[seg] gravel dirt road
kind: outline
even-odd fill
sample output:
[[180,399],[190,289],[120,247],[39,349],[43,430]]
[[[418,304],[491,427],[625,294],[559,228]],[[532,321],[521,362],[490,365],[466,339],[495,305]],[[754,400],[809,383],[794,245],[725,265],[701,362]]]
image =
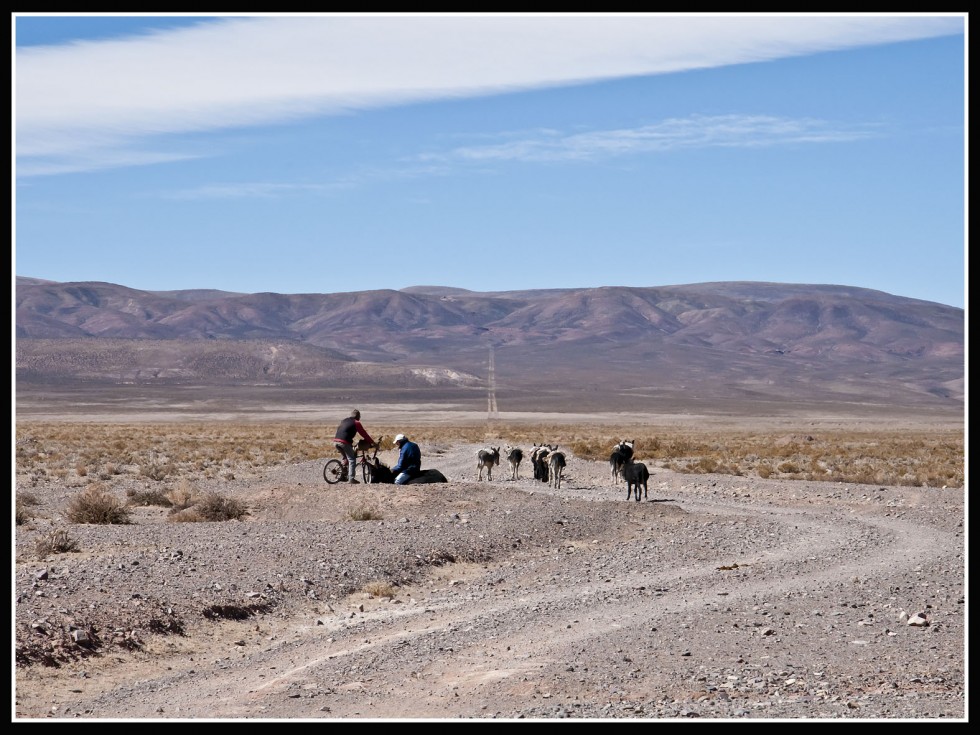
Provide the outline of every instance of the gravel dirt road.
[[[130,525],[70,525],[80,550],[39,559],[31,552],[40,536],[60,526],[65,487],[33,487],[42,502],[40,518],[16,531],[14,719],[145,720],[656,719],[968,719],[965,490],[891,487],[676,473],[653,467],[647,497],[635,503],[602,463],[570,458],[560,489],[532,479],[526,462],[515,481],[503,462],[489,481],[477,479],[477,445],[423,446],[424,466],[441,469],[451,482],[435,486],[325,485],[319,461],[302,463],[220,482],[221,491],[248,503],[247,519],[217,523],[166,523],[164,508],[138,508]],[[380,520],[351,521],[352,508],[373,508]],[[88,631],[100,644],[88,656],[84,637]],[[371,594],[389,584],[392,596]]]

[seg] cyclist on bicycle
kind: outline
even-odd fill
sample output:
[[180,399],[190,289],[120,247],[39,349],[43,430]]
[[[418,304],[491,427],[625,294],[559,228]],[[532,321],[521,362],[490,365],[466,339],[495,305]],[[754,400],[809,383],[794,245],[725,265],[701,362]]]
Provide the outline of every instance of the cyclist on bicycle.
[[355,476],[357,465],[356,448],[353,441],[356,434],[360,434],[370,447],[375,443],[360,422],[360,411],[354,408],[349,416],[340,422],[333,440],[336,446],[346,458],[348,470],[348,483],[359,484]]

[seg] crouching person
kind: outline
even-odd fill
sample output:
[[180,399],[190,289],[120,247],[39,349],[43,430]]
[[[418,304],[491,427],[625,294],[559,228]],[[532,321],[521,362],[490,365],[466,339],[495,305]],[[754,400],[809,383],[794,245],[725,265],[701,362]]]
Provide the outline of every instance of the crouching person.
[[418,445],[408,440],[404,434],[398,434],[394,440],[395,445],[399,448],[400,452],[397,463],[390,469],[395,476],[394,483],[401,485],[418,476],[421,470],[421,453]]

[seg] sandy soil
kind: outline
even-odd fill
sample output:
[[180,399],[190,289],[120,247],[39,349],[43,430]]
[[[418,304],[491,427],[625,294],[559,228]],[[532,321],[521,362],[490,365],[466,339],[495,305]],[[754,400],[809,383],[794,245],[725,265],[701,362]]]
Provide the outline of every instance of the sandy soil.
[[[47,516],[16,531],[15,606],[17,652],[54,652],[57,667],[35,660],[16,666],[13,719],[233,720],[566,719],[967,719],[965,510],[963,489],[886,487],[674,473],[653,466],[647,497],[630,501],[605,464],[570,457],[560,489],[532,479],[526,462],[516,480],[504,464],[482,482],[477,475],[475,445],[423,446],[424,466],[442,469],[450,484],[414,486],[326,486],[319,462],[301,463],[222,483],[222,491],[248,502],[247,520],[218,523],[166,523],[163,508],[142,508],[128,526],[71,526],[80,550],[38,560],[32,552],[38,537],[55,527],[64,492],[38,486],[34,491],[50,498]],[[373,508],[380,520],[349,520],[355,508]],[[98,647],[70,640],[76,630],[96,636]],[[388,582],[393,596],[371,595],[371,582]]]

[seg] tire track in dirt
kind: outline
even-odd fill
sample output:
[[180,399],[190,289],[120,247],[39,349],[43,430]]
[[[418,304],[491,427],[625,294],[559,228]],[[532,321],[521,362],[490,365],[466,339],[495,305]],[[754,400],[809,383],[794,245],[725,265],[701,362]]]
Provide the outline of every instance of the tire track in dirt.
[[[747,579],[718,578],[719,562],[701,563],[657,571],[650,568],[624,569],[611,584],[598,585],[592,578],[562,589],[542,583],[538,592],[508,598],[447,595],[410,609],[367,615],[354,626],[338,625],[308,629],[301,639],[262,653],[249,662],[181,684],[194,692],[177,696],[170,686],[164,698],[207,701],[207,708],[195,716],[234,717],[293,716],[289,693],[322,690],[326,682],[345,681],[341,702],[332,700],[328,717],[349,716],[407,717],[431,715],[435,691],[448,708],[456,697],[476,699],[480,688],[495,687],[568,660],[571,651],[602,636],[618,635],[634,620],[668,619],[703,607],[706,601],[722,595],[728,605],[762,594],[773,596],[813,589],[878,570],[913,565],[920,554],[949,547],[950,534],[892,518],[809,508],[763,507],[685,500],[681,505],[702,517],[754,516],[795,528],[793,541],[762,550],[739,565],[751,571]],[[371,672],[382,670],[389,685],[386,691],[378,689]],[[506,563],[486,569],[484,579],[497,577]],[[682,589],[671,591],[677,579],[685,581]],[[360,678],[350,675],[352,670],[370,672]],[[431,656],[405,655],[412,651],[430,652]],[[220,695],[235,689],[248,695]],[[527,628],[537,629],[541,635],[528,636]],[[643,596],[639,590],[665,590]],[[576,563],[575,554],[562,563]],[[257,673],[275,670],[271,677]],[[202,698],[202,688],[212,693]]]

